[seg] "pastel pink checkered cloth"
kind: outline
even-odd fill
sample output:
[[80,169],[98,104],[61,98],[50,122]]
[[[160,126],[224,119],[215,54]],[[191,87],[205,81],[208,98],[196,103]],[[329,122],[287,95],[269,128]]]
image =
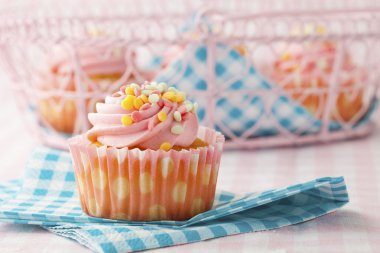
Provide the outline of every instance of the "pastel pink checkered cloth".
[[[295,149],[291,148],[254,151],[240,151],[226,152],[223,157],[217,188],[239,193],[258,191],[305,181],[324,176],[344,176],[349,189],[351,203],[341,210],[309,222],[272,231],[238,235],[187,245],[155,250],[157,252],[246,252],[337,252],[379,252],[380,241],[380,131],[379,128],[371,137],[353,141],[336,143],[325,145],[303,147]],[[3,104],[0,108],[0,142],[3,147],[0,152],[0,177],[2,181],[22,176],[24,164],[34,144],[19,115],[12,94],[0,83],[0,100]],[[0,246],[1,252],[89,252],[89,250],[75,242],[52,234],[38,227],[21,225],[13,225],[0,223]]]

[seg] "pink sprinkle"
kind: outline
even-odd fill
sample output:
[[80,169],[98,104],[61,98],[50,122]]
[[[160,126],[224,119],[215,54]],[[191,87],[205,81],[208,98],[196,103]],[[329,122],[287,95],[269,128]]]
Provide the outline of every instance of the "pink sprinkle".
[[161,94],[158,90],[154,90],[151,94],[155,94],[160,95]]
[[141,94],[141,90],[136,88],[134,90],[135,96],[140,96]]
[[142,120],[142,116],[141,115],[138,111],[134,111],[131,115],[131,117],[133,121],[134,122],[138,122]]
[[120,87],[120,91],[125,92],[126,85],[124,85]]
[[147,103],[143,105],[140,107],[140,110],[146,110],[150,108],[151,106],[151,104]]
[[157,103],[159,107],[160,107],[164,106],[164,102],[163,99],[160,99]]
[[186,113],[186,107],[183,105],[182,105],[176,110],[178,111],[182,114]]
[[112,97],[119,97],[122,95],[118,92],[116,92],[112,94]]
[[185,112],[182,116],[182,120],[185,121],[189,119],[189,115],[191,114]]

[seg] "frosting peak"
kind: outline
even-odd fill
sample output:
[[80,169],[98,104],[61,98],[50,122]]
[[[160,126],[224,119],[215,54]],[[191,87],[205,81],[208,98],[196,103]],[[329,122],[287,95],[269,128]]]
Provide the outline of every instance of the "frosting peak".
[[172,146],[188,147],[196,140],[198,129],[198,120],[196,114],[197,104],[186,100],[186,94],[172,87],[168,88],[165,83],[146,82],[140,86],[136,83],[121,87],[119,91],[106,98],[104,103],[98,103],[96,106],[97,113],[89,113],[89,121],[93,124],[93,128],[87,133],[87,137],[93,142],[97,141],[104,145],[118,147],[125,147],[157,150],[158,149],[169,150]]

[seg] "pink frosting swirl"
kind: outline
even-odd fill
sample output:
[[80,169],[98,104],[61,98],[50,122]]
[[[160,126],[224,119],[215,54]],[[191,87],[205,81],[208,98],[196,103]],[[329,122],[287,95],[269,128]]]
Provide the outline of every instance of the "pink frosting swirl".
[[[164,89],[160,94],[157,90],[151,94],[156,94],[160,96],[159,100],[152,103],[147,101],[140,109],[135,108],[128,110],[124,109],[121,105],[127,96],[124,91],[124,86],[121,90],[113,95],[106,98],[104,103],[98,103],[96,106],[97,113],[90,113],[88,117],[90,122],[93,124],[93,128],[88,131],[87,136],[90,141],[97,141],[104,145],[116,147],[125,147],[158,150],[163,143],[169,143],[171,147],[174,146],[188,147],[194,142],[197,137],[198,127],[198,120],[194,109],[189,109],[188,103],[190,103],[190,108],[194,106],[189,102],[177,102],[166,99],[161,95],[168,90]],[[122,119],[125,115],[129,116],[134,121],[129,125],[122,124]],[[165,116],[165,120],[161,121],[158,116],[160,112],[164,112]],[[137,89],[136,93],[141,94],[141,90]],[[180,118],[177,114],[181,114]],[[177,117],[174,116],[175,112]]]
[[[119,73],[124,73],[127,66],[126,65],[124,57],[126,47],[119,46],[108,43],[90,46],[84,46],[77,48],[77,52],[80,65],[83,71],[89,76],[98,75],[103,75]],[[69,74],[74,72],[75,65],[70,57],[70,49],[60,45],[53,48],[49,55],[49,67],[51,72],[59,74]]]

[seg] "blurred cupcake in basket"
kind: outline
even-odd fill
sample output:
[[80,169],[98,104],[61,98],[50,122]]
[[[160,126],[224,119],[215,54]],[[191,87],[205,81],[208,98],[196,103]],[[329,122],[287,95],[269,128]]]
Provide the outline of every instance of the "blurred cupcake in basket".
[[[363,85],[367,79],[367,75],[365,69],[355,65],[352,60],[350,53],[346,50],[342,49],[342,54],[341,63],[338,70],[334,71],[334,66],[337,62],[337,45],[332,41],[316,41],[312,42],[305,42],[301,44],[293,45],[283,52],[280,56],[274,63],[271,70],[271,77],[274,81],[282,86],[295,100],[299,102],[318,118],[322,118],[327,106],[327,101],[332,94],[336,94],[336,99],[332,106],[330,119],[339,121],[348,122],[354,118],[361,110],[363,106]],[[333,93],[329,93],[329,88],[332,84],[333,77],[333,73],[337,73],[336,80],[336,86]]]
[[152,220],[184,220],[192,217],[211,208],[213,203],[219,166],[224,140],[224,136],[210,128],[199,127],[196,112],[197,104],[186,100],[186,95],[172,87],[168,88],[165,83],[146,83],[140,86],[136,84],[125,86],[111,96],[105,98],[105,102],[96,104],[97,113],[89,113],[89,119],[93,126],[86,134],[75,137],[69,140],[69,146],[73,161],[82,209],[89,215],[97,217],[145,221]]
[[[62,45],[54,46],[47,56],[47,63],[40,70],[37,76],[37,87],[48,95],[40,98],[37,103],[38,113],[43,124],[59,132],[71,134],[75,132],[86,130],[87,121],[82,123],[79,119],[79,116],[94,111],[96,102],[99,101],[104,93],[111,93],[117,90],[123,82],[138,79],[149,80],[155,75],[154,71],[138,69],[139,73],[133,71],[127,76],[123,77],[128,68],[125,57],[127,46],[123,46],[111,43],[97,44],[89,46],[79,46],[76,50],[76,56],[78,63],[74,60],[72,48]],[[76,67],[81,71],[81,75],[77,76]],[[92,93],[93,95],[83,95],[87,92]],[[132,59],[138,57],[134,53]],[[76,90],[81,95],[77,95]]]

